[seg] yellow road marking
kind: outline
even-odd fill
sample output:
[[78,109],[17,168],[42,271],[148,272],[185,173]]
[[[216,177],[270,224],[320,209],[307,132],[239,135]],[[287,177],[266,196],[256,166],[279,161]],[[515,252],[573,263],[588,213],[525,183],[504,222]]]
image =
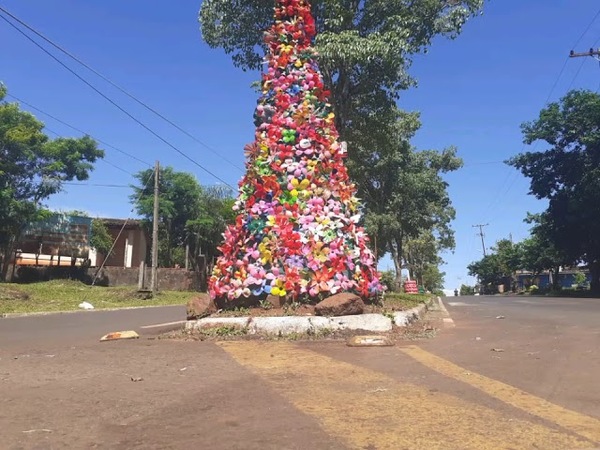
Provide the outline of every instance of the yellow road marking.
[[600,444],[600,420],[565,408],[512,386],[476,373],[469,372],[464,368],[415,346],[411,346],[399,349],[403,352],[429,368],[454,379],[468,384],[505,403],[552,422],[592,441]]
[[400,449],[469,449],[535,448],[556,449],[589,447],[589,441],[533,422],[511,418],[492,409],[440,392],[433,392],[423,386],[401,382],[381,373],[330,358],[288,343],[247,342],[223,342],[218,344],[238,362],[263,379],[278,393],[302,412],[316,418],[326,432],[353,448]]

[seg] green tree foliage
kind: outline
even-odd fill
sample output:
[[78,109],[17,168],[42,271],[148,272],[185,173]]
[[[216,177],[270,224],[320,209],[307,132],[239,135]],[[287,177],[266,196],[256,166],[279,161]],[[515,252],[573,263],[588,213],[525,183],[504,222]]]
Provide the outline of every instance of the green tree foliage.
[[533,224],[530,237],[524,240],[521,244],[521,269],[532,272],[533,277],[535,277],[545,270],[550,270],[552,274],[553,289],[557,290],[560,289],[559,278],[560,267],[571,263],[565,254],[556,248],[551,237],[551,229],[549,229],[549,223],[546,219],[546,213],[531,215],[528,215],[526,222]]
[[465,296],[474,295],[475,293],[475,289],[474,287],[463,284],[460,287],[460,288],[459,292],[461,296]]
[[42,202],[61,190],[63,182],[74,180],[86,180],[96,160],[105,154],[91,137],[50,139],[44,132],[44,124],[36,119],[33,115],[20,109],[18,104],[5,102],[6,88],[0,85],[0,256],[4,263],[0,264],[0,278],[4,278],[8,267],[7,263],[15,242],[19,237],[24,226],[42,218],[45,213]]
[[423,269],[421,275],[421,285],[427,290],[433,293],[438,294],[442,293],[443,294],[442,290],[444,286],[444,282],[445,272],[441,272],[438,265],[426,265]]
[[531,144],[536,141],[544,141],[550,147],[544,151],[523,153],[512,158],[508,163],[518,169],[531,180],[529,192],[537,198],[548,200],[548,207],[544,214],[544,229],[546,237],[567,260],[588,264],[591,276],[591,290],[600,293],[600,242],[597,225],[600,221],[600,120],[600,95],[590,91],[577,90],[568,93],[558,102],[550,104],[540,112],[539,119],[522,125],[525,144]]
[[109,256],[109,252],[113,244],[113,239],[107,227],[104,222],[100,219],[92,219],[90,238],[90,246],[107,257]]
[[399,141],[395,148],[391,147],[377,153],[360,173],[354,166],[355,178],[364,196],[366,212],[365,222],[372,239],[377,245],[377,251],[379,255],[390,252],[396,271],[396,282],[401,283],[401,268],[406,263],[412,272],[428,264],[437,266],[440,262],[437,252],[454,248],[454,233],[450,225],[455,216],[447,188],[449,184],[443,179],[443,174],[456,170],[462,166],[462,160],[456,156],[456,152],[453,148],[438,152],[430,150],[418,151],[406,146],[405,142]]
[[222,240],[222,235],[227,225],[234,223],[236,216],[233,206],[235,201],[228,190],[212,187],[203,189],[200,200],[200,209],[195,217],[188,220],[187,227],[192,245],[192,252],[197,255],[202,254],[207,262],[207,275],[212,269],[212,263],[219,253],[218,248]]
[[517,270],[522,269],[522,248],[521,244],[514,244],[511,240],[503,239],[497,242],[495,247],[492,247],[491,253],[485,256],[481,260],[471,263],[468,267],[469,275],[478,277],[479,281],[483,286],[490,287],[508,284],[512,281]]
[[494,286],[502,283],[503,273],[498,255],[494,254],[490,254],[485,256],[480,260],[472,263],[468,265],[469,275],[477,277],[482,286],[487,286],[492,285]]
[[394,292],[398,291],[398,286],[395,282],[395,272],[392,270],[387,270],[380,273],[380,280],[382,284],[386,287],[386,292]]
[[577,285],[577,288],[584,288],[587,282],[587,278],[584,272],[576,272],[574,275],[573,280],[573,284]]
[[[185,266],[185,246],[189,246],[190,263],[193,269],[201,270],[205,277],[212,267],[212,262],[218,251],[217,247],[227,224],[232,223],[235,217],[232,207],[234,201],[227,190],[216,188],[203,188],[192,174],[174,171],[172,167],[160,168],[159,179],[159,265],[164,267]],[[145,218],[147,229],[151,230],[154,200],[153,170],[149,169],[137,173],[136,178],[139,182],[130,198],[138,213]]]
[[[413,80],[408,74],[412,56],[426,51],[435,37],[442,36],[453,38],[459,34],[468,18],[480,12],[484,0],[419,0],[415,1],[399,0],[365,2],[356,0],[315,0],[311,2],[317,30],[315,46],[320,55],[319,62],[326,86],[331,90],[338,128],[343,138],[347,139],[345,132],[355,117],[393,110],[400,91],[414,84]],[[260,69],[264,53],[263,32],[272,23],[273,2],[261,0],[203,0],[199,17],[203,38],[212,48],[222,48],[231,55],[235,65],[244,69]]]
[[[160,169],[159,178],[159,265],[165,267],[172,267],[176,264],[185,263],[181,259],[182,253],[175,250],[185,248],[188,234],[186,227],[188,220],[195,218],[200,208],[200,199],[202,192],[202,188],[194,176],[188,173],[174,171],[172,167],[165,167]],[[134,192],[130,197],[138,213],[146,219],[150,233],[153,214],[154,198],[154,184],[153,180],[154,172],[151,168],[138,172],[135,176],[140,185],[134,187]]]

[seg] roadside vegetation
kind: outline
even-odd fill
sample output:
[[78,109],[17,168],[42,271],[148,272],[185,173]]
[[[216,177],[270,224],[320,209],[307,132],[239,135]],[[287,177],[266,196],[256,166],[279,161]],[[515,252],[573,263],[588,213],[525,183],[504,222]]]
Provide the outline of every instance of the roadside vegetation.
[[[500,240],[488,255],[468,266],[471,275],[477,276],[483,286],[507,285],[518,269],[529,272],[533,280],[543,272],[549,272],[552,276],[552,285],[550,289],[554,292],[562,291],[560,280],[561,268],[569,267],[576,271],[584,269],[589,273],[589,278],[576,272],[570,282],[574,290],[561,292],[560,295],[591,296],[600,296],[600,242],[597,238],[597,225],[600,218],[600,209],[595,206],[600,198],[598,159],[600,148],[600,134],[598,130],[598,118],[600,114],[600,94],[585,89],[568,91],[558,102],[553,102],[541,109],[538,119],[522,124],[523,141],[529,145],[541,143],[548,149],[541,151],[528,151],[515,156],[506,163],[520,171],[522,175],[530,179],[530,194],[541,200],[547,200],[547,208],[539,214],[529,214],[525,221],[532,225],[530,237],[515,244],[511,239]],[[536,293],[542,293],[535,283],[526,287]]]
[[154,298],[146,299],[137,292],[134,286],[112,287],[89,286],[77,281],[63,280],[52,280],[54,281],[26,284],[20,284],[4,283],[0,284],[0,317],[4,314],[19,313],[52,312],[80,310],[79,304],[85,301],[93,305],[95,309],[104,309],[143,306],[176,305],[184,305],[193,294],[189,292],[175,291],[162,291]]

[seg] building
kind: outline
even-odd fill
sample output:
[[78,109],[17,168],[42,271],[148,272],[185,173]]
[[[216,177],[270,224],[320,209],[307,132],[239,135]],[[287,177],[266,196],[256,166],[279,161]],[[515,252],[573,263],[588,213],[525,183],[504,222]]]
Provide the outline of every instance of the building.
[[26,266],[76,266],[89,265],[93,267],[99,267],[103,264],[107,267],[139,267],[140,263],[146,260],[150,239],[141,221],[109,218],[100,219],[106,226],[114,242],[113,250],[108,258],[90,247],[90,239],[92,231],[92,218],[83,216],[59,213],[54,213],[47,218],[41,221],[28,225],[25,229],[17,246],[14,257],[15,267]]
[[147,232],[141,220],[132,220],[107,218],[100,219],[106,226],[114,242],[114,247],[108,258],[94,249],[90,249],[89,259],[92,267],[99,267],[103,265],[107,267],[139,267],[140,263],[146,260],[148,253],[148,245],[150,240]]
[[89,244],[90,240],[92,219],[88,217],[59,213],[54,213],[45,219],[35,223],[30,224],[25,228],[17,245],[14,257],[15,266],[62,266],[83,265],[87,260],[90,249]]
[[[517,277],[517,288],[520,290],[524,290],[534,285],[541,289],[550,288],[553,283],[553,273],[549,271],[544,271],[534,276],[532,272],[524,271],[518,271],[516,275]],[[592,281],[588,270],[584,268],[561,268],[558,275],[558,282],[561,288],[569,289],[575,282],[575,274],[580,272],[585,274],[588,285]]]

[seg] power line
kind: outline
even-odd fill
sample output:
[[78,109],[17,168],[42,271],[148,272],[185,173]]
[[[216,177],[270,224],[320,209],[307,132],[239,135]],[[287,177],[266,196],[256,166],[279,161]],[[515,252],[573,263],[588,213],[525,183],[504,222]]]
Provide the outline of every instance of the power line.
[[581,41],[595,22],[596,20],[600,15],[600,9],[599,9],[594,16],[584,31],[577,40],[572,46],[571,48],[575,48]]
[[[136,175],[132,173],[113,163],[109,161],[104,157],[99,159],[99,161],[106,163],[106,164],[111,166],[114,168],[134,177]],[[55,135],[60,138],[62,135],[55,131],[47,127],[43,127],[46,131]]]
[[487,165],[498,164],[502,164],[505,162],[501,160],[497,160],[499,161],[492,161],[474,162],[463,165],[462,169],[463,168],[465,168],[474,166]]
[[[186,159],[213,177],[235,190],[234,187],[214,173],[196,161],[173,144],[164,138],[130,113],[98,89],[76,72],[68,66],[20,29],[0,13],[0,18],[31,42],[86,85],[126,115],[162,142],[174,150]],[[0,11],[5,11],[1,6]]]
[[6,93],[7,97],[13,98],[15,100],[33,109],[70,128],[77,132],[91,137],[98,142],[123,154],[137,161],[150,167],[153,166],[148,162],[143,160],[111,144],[96,137],[91,134],[72,125],[49,113],[18,97],[17,97],[10,93]]
[[178,125],[155,109],[150,106],[116,83],[59,45],[11,13],[0,5],[0,10],[27,29],[45,41],[64,54],[90,71],[105,81],[125,95],[175,128],[222,159],[235,168],[243,172],[244,170],[207,144]]
[[[510,168],[507,172],[503,182],[497,193],[489,204],[484,213],[484,216],[488,214],[490,210],[496,204],[508,193],[516,181],[517,177]],[[552,85],[544,104],[548,104],[566,68],[570,57],[566,56],[558,75]],[[585,36],[600,15],[600,8],[585,29],[572,46],[571,49],[577,46]],[[571,81],[567,90],[570,90],[584,65],[585,59],[579,67]],[[511,174],[513,176],[512,180],[508,185],[508,187],[501,196],[500,194],[511,177]],[[527,144],[523,143],[521,149],[521,153],[523,152]],[[538,143],[537,140],[534,144],[533,151],[537,148]],[[594,46],[600,41],[600,37],[593,45]],[[600,90],[600,84],[597,89]]]
[[567,92],[570,91],[574,83],[581,71],[586,61],[584,58],[579,66],[567,89]]
[[62,185],[79,186],[99,187],[120,188],[132,188],[132,186],[130,185],[111,184],[91,183],[66,182],[65,182],[61,182]]
[[135,178],[135,174],[132,173],[113,163],[105,159],[107,158],[103,158],[99,160],[109,165],[118,170],[122,171],[122,172],[130,175]]
[[135,202],[131,202],[134,205],[130,211],[130,216],[124,222],[120,230],[114,240],[101,266],[94,275],[91,285],[93,288],[100,272],[103,268],[108,258],[112,253],[117,242],[131,218],[131,213],[132,215],[135,209],[135,204],[139,203],[139,202],[147,187],[149,182],[157,175],[156,169],[153,168],[139,194]]

